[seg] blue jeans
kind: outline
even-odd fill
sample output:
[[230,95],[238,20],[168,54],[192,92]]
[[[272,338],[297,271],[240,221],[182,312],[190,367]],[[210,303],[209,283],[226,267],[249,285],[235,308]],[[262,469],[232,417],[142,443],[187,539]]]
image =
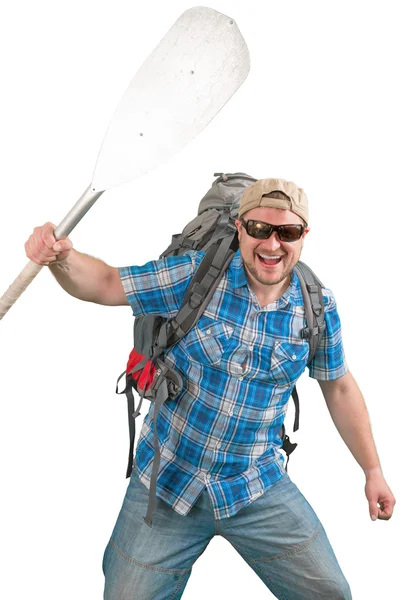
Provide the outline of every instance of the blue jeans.
[[349,586],[340,568],[324,529],[311,506],[286,474],[266,492],[232,517],[219,520],[214,518],[208,492],[204,491],[187,516],[180,515],[158,497],[153,527],[149,528],[143,521],[147,509],[148,492],[134,471],[113,533],[104,554],[103,569],[105,576],[104,600],[177,600],[181,598],[195,562],[205,550],[214,535],[221,535],[228,540],[261,579],[278,600],[348,600],[352,598]]

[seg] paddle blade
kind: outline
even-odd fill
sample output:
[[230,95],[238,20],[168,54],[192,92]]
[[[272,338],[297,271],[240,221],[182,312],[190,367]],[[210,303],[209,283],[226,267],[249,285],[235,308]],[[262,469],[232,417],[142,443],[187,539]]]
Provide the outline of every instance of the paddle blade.
[[119,104],[104,139],[98,158],[92,182],[92,190],[102,191],[129,181],[163,163],[180,150],[208,124],[240,86],[248,74],[250,65],[248,49],[238,28],[232,19],[214,10],[202,6],[184,12],[138,71]]

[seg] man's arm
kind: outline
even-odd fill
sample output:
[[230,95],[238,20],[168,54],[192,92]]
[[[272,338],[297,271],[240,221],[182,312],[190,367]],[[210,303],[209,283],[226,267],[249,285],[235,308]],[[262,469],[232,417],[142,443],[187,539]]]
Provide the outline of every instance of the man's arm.
[[120,278],[118,268],[111,267],[102,261],[90,256],[78,252],[73,249],[70,253],[69,257],[62,261],[58,261],[49,265],[50,270],[53,274],[61,286],[71,295],[82,300],[105,305],[129,305]]
[[376,472],[381,473],[381,467],[371,430],[369,417],[364,399],[350,371],[338,379],[325,381],[318,380],[329,411],[336,428],[356,460],[362,468],[366,476]]
[[73,250],[71,241],[67,238],[56,242],[53,233],[55,226],[50,222],[41,227],[37,227],[26,243],[25,247],[28,258],[38,264],[47,265],[63,289],[73,296],[82,300],[107,305],[129,305],[120,278],[118,269],[110,266],[100,260]]
[[382,519],[389,519],[393,511],[395,499],[384,478],[371,430],[369,417],[364,399],[351,373],[347,373],[338,379],[329,381],[318,380],[332,419],[339,433],[356,460],[362,468],[366,477],[366,496],[369,502],[370,515]]

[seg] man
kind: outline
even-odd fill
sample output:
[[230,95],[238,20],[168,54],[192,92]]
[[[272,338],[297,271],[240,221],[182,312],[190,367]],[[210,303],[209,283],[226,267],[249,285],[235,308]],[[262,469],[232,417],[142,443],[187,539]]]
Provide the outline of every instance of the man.
[[[193,565],[215,534],[227,538],[277,598],[297,600],[350,599],[352,594],[317,515],[285,471],[279,435],[291,390],[307,364],[308,344],[299,334],[305,325],[302,294],[293,268],[299,258],[308,229],[307,195],[294,184],[280,179],[266,179],[249,186],[242,196],[237,223],[239,248],[197,325],[180,342],[166,352],[166,362],[180,373],[184,383],[182,391],[162,406],[157,425],[161,448],[161,461],[157,485],[157,506],[152,529],[143,522],[154,455],[153,432],[153,405],[144,420],[137,448],[134,469],[119,517],[104,555],[105,600],[161,600],[181,598]],[[194,252],[119,270],[89,256],[76,252],[68,239],[55,242],[52,223],[36,229],[26,244],[27,257],[40,264],[48,264],[61,286],[74,297],[107,305],[131,305],[135,315],[146,313],[175,316],[190,281],[204,253]],[[338,313],[332,292],[324,290],[326,330],[308,372],[318,380],[335,426],[366,475],[366,495],[372,519],[390,519],[396,501],[383,477],[370,428],[367,411],[361,394],[345,363]]]

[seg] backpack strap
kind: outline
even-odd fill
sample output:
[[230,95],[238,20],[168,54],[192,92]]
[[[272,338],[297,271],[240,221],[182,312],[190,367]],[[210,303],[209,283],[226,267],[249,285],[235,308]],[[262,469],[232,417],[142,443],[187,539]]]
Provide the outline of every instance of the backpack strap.
[[[162,395],[166,390],[166,398],[172,398],[176,396],[182,388],[182,381],[181,377],[177,371],[170,368],[158,358],[163,354],[166,347],[166,339],[163,333],[162,326],[157,333],[153,332],[156,339],[153,340],[154,345],[147,351],[147,355],[137,362],[131,370],[123,372],[117,379],[116,394],[125,394],[127,399],[129,432],[129,438],[130,442],[126,478],[130,477],[134,461],[135,425],[135,419],[139,416],[142,403],[144,398],[156,402],[156,395],[163,381],[165,384],[162,389]],[[155,363],[156,369],[152,384],[147,391],[148,377],[145,380],[143,387],[137,384],[132,376],[136,371],[141,371],[148,362]],[[119,382],[126,373],[126,383],[124,391],[118,392]],[[140,400],[137,409],[135,409],[134,397],[133,390],[135,389],[139,395]],[[155,439],[156,434],[154,434],[154,442],[156,447],[158,445]],[[156,432],[156,415],[155,418],[155,430]],[[137,331],[141,332],[141,326]],[[150,322],[153,324],[154,320]],[[147,332],[145,335],[147,339]]]
[[324,315],[324,304],[322,291],[323,285],[319,279],[305,263],[299,261],[294,268],[300,284],[304,303],[305,313],[308,325],[302,332],[302,337],[308,341],[310,349],[309,353],[308,364],[312,361],[314,355],[319,344],[324,330],[326,326]]
[[290,455],[296,448],[298,444],[296,443],[292,443],[289,438],[289,437],[286,433],[284,424],[283,426],[282,424],[281,432],[282,444],[282,448],[286,454],[287,458],[285,466],[285,471],[287,472],[288,464],[290,456]]
[[[138,362],[127,375],[125,389],[121,393],[125,393],[128,401],[128,415],[130,439],[130,445],[127,470],[127,478],[132,472],[135,436],[135,417],[139,415],[141,404],[144,397],[155,403],[153,422],[155,451],[150,482],[148,507],[144,522],[151,528],[155,511],[156,495],[156,487],[161,455],[157,432],[157,418],[163,403],[170,397],[174,396],[183,387],[178,374],[167,366],[160,358],[165,350],[179,341],[198,321],[235,253],[234,247],[235,233],[212,245],[203,258],[191,281],[183,300],[181,308],[174,319],[162,322],[153,341],[148,334],[145,341],[151,340],[154,345],[150,347],[138,348],[146,353],[145,358]],[[135,384],[132,378],[133,373],[144,367],[148,360],[155,364],[156,370],[153,383],[146,395],[146,389],[138,390],[141,401],[135,411],[133,391]],[[141,337],[144,332],[144,325],[135,331],[136,338]],[[148,331],[153,328],[154,320],[148,327]],[[124,373],[117,380],[117,394],[119,381]]]
[[146,363],[147,359],[143,360],[135,366],[133,370],[126,374],[126,387],[122,392],[118,392],[118,383],[125,372],[117,379],[117,393],[125,393],[128,401],[128,418],[130,438],[130,442],[127,472],[126,478],[130,477],[134,462],[135,418],[139,415],[142,402],[145,397],[154,403],[153,430],[154,428],[154,458],[150,480],[149,497],[147,512],[144,521],[151,528],[155,511],[156,497],[156,487],[161,457],[160,448],[157,431],[157,421],[159,413],[163,403],[169,398],[174,397],[180,390],[182,386],[182,381],[179,375],[165,364],[159,357],[163,353],[164,347],[156,347],[150,360],[155,361],[156,369],[153,382],[149,390],[146,390],[146,383],[142,390],[138,390],[140,401],[137,409],[134,411],[134,399],[133,390],[135,387],[135,383],[132,378],[132,373]]
[[188,250],[196,250],[198,247],[200,242],[197,240],[191,240],[186,236],[182,234],[173,234],[171,243],[166,249],[159,257],[162,258],[172,255],[177,251],[183,248],[187,251]]
[[140,400],[137,410],[135,410],[135,405],[134,400],[132,378],[131,374],[126,374],[126,384],[124,390],[121,392],[118,391],[118,385],[120,380],[126,372],[125,370],[117,379],[116,394],[125,394],[127,399],[127,411],[128,417],[129,437],[130,441],[126,477],[127,479],[131,476],[133,461],[135,434],[135,418],[139,415],[142,402],[142,397]]
[[[304,305],[307,327],[302,330],[301,334],[303,339],[307,340],[309,344],[309,355],[307,365],[312,361],[326,326],[324,314],[324,304],[322,290],[324,286],[314,272],[304,263],[300,261],[293,267],[300,283]],[[286,433],[284,424],[283,423],[280,433],[283,442],[282,447],[287,456],[287,461],[285,467],[286,472],[290,455],[295,449],[297,444],[291,442]],[[294,433],[299,429],[300,407],[299,397],[296,386],[292,390],[292,396],[295,406],[295,417],[293,431]]]
[[224,207],[216,228],[212,236],[208,242],[202,247],[203,251],[207,250],[214,244],[227,236],[227,231],[232,230],[235,234],[236,230],[235,225],[233,224],[231,216],[231,206],[235,200],[235,193],[230,198],[230,202]]
[[155,398],[153,400],[155,404],[154,409],[153,425],[154,433],[154,448],[155,448],[153,465],[150,479],[149,498],[147,512],[144,521],[149,527],[152,527],[153,518],[155,510],[156,500],[156,488],[161,456],[157,432],[157,419],[161,408],[164,402],[170,397],[166,375],[168,368],[161,360],[157,360],[157,370],[156,374],[157,380],[153,389]]
[[[117,378],[116,393],[119,394],[125,394],[127,399],[127,408],[129,432],[129,441],[130,439],[126,478],[131,476],[134,458],[135,428],[135,419],[141,414],[140,411],[145,392],[145,389],[140,392],[139,391],[140,399],[137,409],[135,409],[134,395],[133,393],[134,385],[132,375],[134,372],[142,368],[147,363],[148,357],[136,364],[134,368],[128,373],[125,371]],[[120,392],[118,390],[119,383],[124,374],[126,374],[126,382],[124,390]]]
[[[164,322],[159,331],[157,342],[152,361],[162,354],[165,349],[176,343],[187,334],[200,318],[234,254],[231,245],[235,236],[230,236],[215,244],[207,251],[196,272],[186,292],[181,308],[175,318],[168,322]],[[153,424],[154,428],[154,441],[155,451],[150,483],[148,509],[143,521],[152,528],[156,499],[156,487],[160,461],[160,449],[157,434],[157,418],[162,405],[169,398],[169,389],[165,378],[168,367],[160,359],[156,360],[158,381],[154,388],[155,404]]]
[[236,232],[211,246],[207,251],[200,264],[189,286],[185,295],[180,309],[176,316],[166,324],[168,336],[168,340],[167,347],[172,346],[185,336],[189,331],[197,322],[202,315],[208,303],[235,253],[234,247],[236,239]]

